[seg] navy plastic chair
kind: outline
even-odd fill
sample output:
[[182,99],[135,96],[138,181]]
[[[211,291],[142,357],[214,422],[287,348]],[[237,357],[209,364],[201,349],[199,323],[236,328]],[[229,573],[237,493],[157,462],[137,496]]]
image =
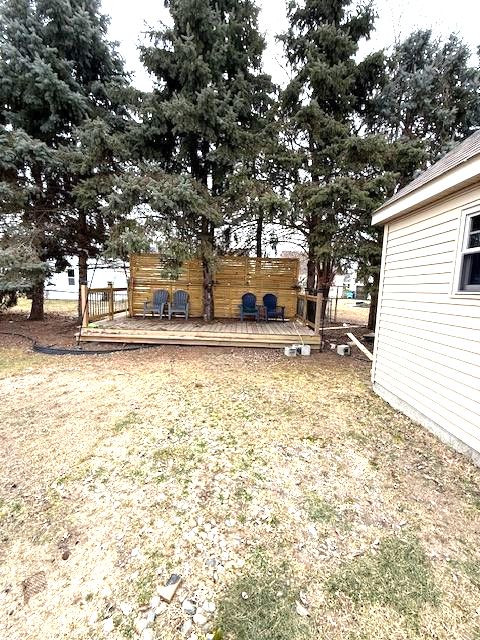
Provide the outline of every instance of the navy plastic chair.
[[163,316],[165,308],[168,302],[168,296],[169,294],[167,290],[159,289],[161,290],[154,290],[152,300],[151,302],[147,301],[144,302],[143,319],[149,311],[151,312],[153,317],[157,312],[161,318]]
[[277,306],[277,297],[273,294],[266,294],[263,298],[263,302],[265,315],[265,319],[268,321],[270,319],[279,319],[285,320],[285,306]]
[[239,306],[240,316],[241,321],[248,317],[254,317],[258,322],[259,318],[259,311],[258,307],[256,303],[256,296],[252,293],[245,293],[242,297],[242,301]]
[[174,291],[172,303],[169,303],[168,308],[168,316],[170,320],[173,314],[178,315],[184,315],[185,319],[188,320],[189,312],[189,296],[188,292],[181,290]]

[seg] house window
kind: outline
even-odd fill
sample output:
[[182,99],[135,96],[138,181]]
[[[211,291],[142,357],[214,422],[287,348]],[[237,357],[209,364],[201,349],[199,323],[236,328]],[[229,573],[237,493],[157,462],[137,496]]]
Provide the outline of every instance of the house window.
[[466,217],[461,261],[460,282],[459,290],[467,292],[480,292],[480,213],[470,215]]
[[75,274],[74,269],[68,269],[67,271],[68,281],[68,285],[70,286],[74,286],[75,284]]

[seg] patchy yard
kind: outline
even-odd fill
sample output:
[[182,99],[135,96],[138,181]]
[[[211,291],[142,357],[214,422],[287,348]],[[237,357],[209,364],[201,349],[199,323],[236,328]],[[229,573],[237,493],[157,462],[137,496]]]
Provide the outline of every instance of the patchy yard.
[[[101,639],[196,639],[269,640],[480,639],[480,471],[385,404],[370,391],[368,365],[359,357],[344,360],[329,353],[292,361],[275,352],[236,349],[162,348],[110,355],[49,357],[29,353],[26,344],[1,336],[4,346],[0,353],[0,432],[2,451],[0,495],[1,540],[0,561],[0,636],[10,640]],[[156,593],[173,572],[184,578],[171,604],[161,603]]]
[[[336,318],[338,323],[349,323],[357,325],[366,325],[368,320],[369,310],[369,304],[367,303],[359,304],[359,301],[350,299],[339,299],[336,304],[337,310]],[[335,309],[335,300],[333,303]]]

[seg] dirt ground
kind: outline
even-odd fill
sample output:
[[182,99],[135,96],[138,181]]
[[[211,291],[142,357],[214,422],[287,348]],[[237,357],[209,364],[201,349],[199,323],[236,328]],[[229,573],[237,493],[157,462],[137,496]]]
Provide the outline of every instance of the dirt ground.
[[[308,638],[324,640],[480,639],[480,470],[373,395],[369,383],[369,365],[359,353],[343,359],[330,352],[293,360],[271,350],[164,347],[112,354],[51,357],[32,353],[26,340],[0,334],[0,637],[10,640],[176,639],[291,640]],[[0,321],[0,331],[16,330],[39,338],[45,343],[69,344],[75,320],[52,314],[45,323],[29,324],[19,312]],[[183,579],[170,605],[161,600],[158,593],[173,572]]]

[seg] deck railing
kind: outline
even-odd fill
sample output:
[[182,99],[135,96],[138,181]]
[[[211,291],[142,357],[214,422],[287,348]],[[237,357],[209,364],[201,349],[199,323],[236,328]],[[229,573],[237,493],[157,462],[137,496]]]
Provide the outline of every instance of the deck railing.
[[312,295],[303,293],[297,295],[297,317],[306,325],[313,329],[315,333],[319,333],[322,326],[326,321],[330,323],[336,321],[336,307],[332,303],[332,299],[328,298],[324,298],[322,294]]
[[128,288],[114,288],[112,284],[103,288],[90,288],[86,285],[82,285],[81,290],[82,322],[82,326],[86,327],[90,322],[106,318],[113,319],[114,315],[128,310]]

